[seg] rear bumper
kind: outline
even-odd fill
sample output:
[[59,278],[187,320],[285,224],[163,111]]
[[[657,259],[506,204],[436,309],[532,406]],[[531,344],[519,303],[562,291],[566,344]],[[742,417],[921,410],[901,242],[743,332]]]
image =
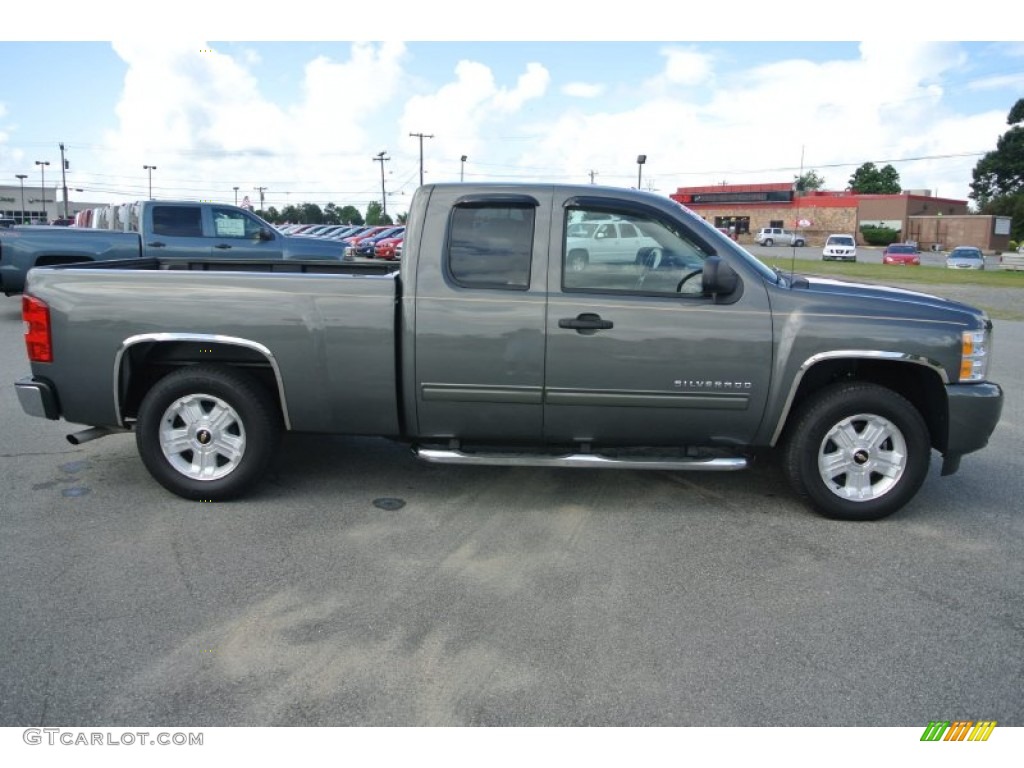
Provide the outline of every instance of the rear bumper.
[[28,377],[15,382],[15,387],[18,399],[24,412],[32,416],[56,420],[61,417],[55,390],[49,382]]
[[948,427],[947,444],[943,455],[947,457],[959,456],[979,450],[985,447],[999,420],[1003,404],[1003,392],[999,385],[992,383],[954,384],[946,386],[948,402]]

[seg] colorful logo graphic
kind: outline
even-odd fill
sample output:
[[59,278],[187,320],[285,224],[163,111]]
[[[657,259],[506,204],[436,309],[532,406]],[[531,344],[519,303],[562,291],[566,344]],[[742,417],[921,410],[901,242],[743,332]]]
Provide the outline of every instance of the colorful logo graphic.
[[980,721],[976,722],[970,721],[930,721],[920,740],[925,741],[987,741],[997,724],[997,721]]

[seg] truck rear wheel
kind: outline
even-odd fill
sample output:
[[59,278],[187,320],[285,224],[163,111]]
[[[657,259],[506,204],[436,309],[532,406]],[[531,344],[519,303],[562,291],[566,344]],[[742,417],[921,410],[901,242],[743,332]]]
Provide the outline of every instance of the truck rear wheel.
[[916,494],[927,475],[931,449],[928,429],[921,415],[911,403],[896,392],[871,383],[846,383],[827,388],[811,397],[793,418],[783,450],[783,465],[792,487],[826,517],[844,520],[877,520],[896,512]]
[[151,388],[140,405],[136,429],[137,448],[147,469],[158,482],[173,493],[191,500],[219,501],[237,497],[252,487],[262,477],[274,454],[280,435],[278,411],[271,395],[248,375],[226,367],[201,365],[184,368],[167,375]]

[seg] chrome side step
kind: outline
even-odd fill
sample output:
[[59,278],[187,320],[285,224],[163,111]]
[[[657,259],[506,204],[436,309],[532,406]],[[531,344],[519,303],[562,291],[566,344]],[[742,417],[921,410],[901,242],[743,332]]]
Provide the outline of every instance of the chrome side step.
[[733,471],[747,469],[748,459],[739,457],[651,459],[635,458],[614,458],[593,454],[576,453],[557,456],[540,454],[467,453],[456,450],[414,447],[413,452],[418,458],[431,463],[477,465],[533,467],[606,468],[642,470],[670,470]]

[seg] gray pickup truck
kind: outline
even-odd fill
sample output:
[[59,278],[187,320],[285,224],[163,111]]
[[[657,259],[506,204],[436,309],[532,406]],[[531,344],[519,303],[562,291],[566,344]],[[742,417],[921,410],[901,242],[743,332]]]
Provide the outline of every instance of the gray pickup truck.
[[[794,490],[826,517],[877,520],[905,506],[926,479],[932,448],[943,455],[942,474],[956,472],[962,455],[984,448],[1001,415],[1003,392],[987,379],[994,326],[982,311],[948,300],[896,289],[790,275],[773,271],[680,204],[651,193],[591,186],[450,184],[421,187],[412,199],[402,265],[142,260],[32,269],[22,307],[32,375],[15,384],[25,412],[90,426],[68,438],[77,443],[116,430],[134,429],[140,457],[156,480],[180,497],[222,501],[249,491],[267,469],[282,431],[385,436],[410,443],[423,460],[448,463],[714,471],[743,469],[761,449],[776,448]],[[656,245],[602,264],[567,265],[570,223],[601,216],[628,222]]]
[[33,267],[89,261],[103,261],[156,256],[187,259],[206,258],[241,260],[254,259],[341,259],[344,249],[337,244],[308,238],[286,236],[251,212],[229,205],[189,202],[144,201],[107,208],[95,227],[23,226],[0,230],[0,288],[7,296],[23,291],[27,271]]

